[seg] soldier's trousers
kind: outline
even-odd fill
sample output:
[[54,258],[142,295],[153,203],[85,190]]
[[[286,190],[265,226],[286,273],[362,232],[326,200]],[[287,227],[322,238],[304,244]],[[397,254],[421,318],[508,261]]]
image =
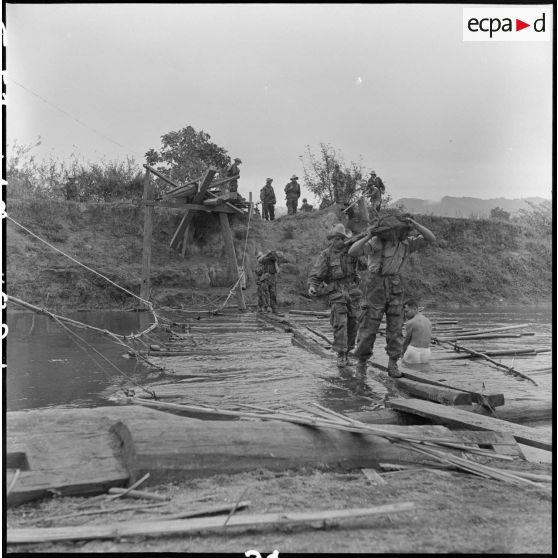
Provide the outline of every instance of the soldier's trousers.
[[276,283],[275,275],[273,278],[266,279],[262,280],[257,284],[258,306],[265,309],[270,307],[274,310],[277,306]]
[[296,214],[297,210],[298,202],[298,198],[293,198],[295,199],[287,199],[286,202],[287,207],[288,211],[288,215],[292,215]]
[[357,323],[358,295],[351,295],[347,292],[335,292],[330,295],[329,300],[329,304],[331,308],[330,315],[330,322],[333,327],[334,333],[334,341],[331,349],[338,353],[345,353],[349,351],[354,347],[357,333]]
[[274,220],[274,204],[262,204],[262,218],[265,220]]
[[358,335],[355,353],[359,360],[363,361],[367,360],[372,356],[375,339],[384,313],[386,314],[386,335],[387,341],[386,352],[390,357],[399,358],[401,354],[403,339],[402,331],[403,321],[403,289],[400,275],[381,276],[373,273],[365,273],[361,285],[364,295],[360,305],[360,310],[358,318]]

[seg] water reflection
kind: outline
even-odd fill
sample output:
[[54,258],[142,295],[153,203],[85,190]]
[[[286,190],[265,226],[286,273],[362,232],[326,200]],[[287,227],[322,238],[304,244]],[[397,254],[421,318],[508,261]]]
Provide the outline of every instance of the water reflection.
[[[370,367],[366,381],[353,376],[354,366],[340,373],[333,359],[321,359],[292,344],[290,335],[273,332],[258,324],[254,313],[246,315],[210,318],[205,316],[195,322],[200,329],[170,348],[186,347],[192,355],[156,359],[166,370],[166,382],[181,385],[182,391],[192,402],[213,404],[242,403],[276,408],[289,407],[291,402],[302,404],[314,401],[340,412],[374,408],[391,393],[393,383],[385,374]],[[122,388],[130,388],[130,382],[97,357],[102,369],[51,319],[28,312],[10,312],[8,316],[9,331],[7,349],[6,402],[9,411],[58,405],[71,406],[90,406],[107,405],[110,397],[123,395]],[[551,318],[550,309],[508,308],[488,309],[424,310],[431,321],[454,319],[464,328],[487,328],[520,323],[531,323],[534,337],[468,342],[476,348],[505,349],[522,344],[546,349],[552,346]],[[129,376],[147,386],[158,376],[151,369],[133,359],[122,358],[126,350],[109,339],[90,331],[74,329],[77,333]],[[65,314],[73,319],[121,334],[128,334],[145,329],[150,323],[149,313],[90,311]],[[441,371],[461,377],[476,369],[475,362],[466,360],[446,360],[424,365],[414,365],[413,369],[434,373]],[[526,370],[549,366],[550,353],[522,359]],[[544,390],[552,390],[552,375],[547,372],[532,375]],[[532,391],[528,382],[518,383],[518,397],[532,397]],[[328,320],[315,319],[312,326],[331,336]],[[157,394],[170,397],[177,388],[157,385]],[[481,391],[483,378],[477,374],[474,378],[476,391]],[[518,363],[521,359],[498,359],[507,364]],[[381,344],[376,352],[385,350]]]

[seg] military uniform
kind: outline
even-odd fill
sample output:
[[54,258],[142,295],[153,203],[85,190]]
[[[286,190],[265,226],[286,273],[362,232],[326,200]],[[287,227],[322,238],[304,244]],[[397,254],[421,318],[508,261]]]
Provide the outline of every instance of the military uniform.
[[276,260],[273,254],[259,258],[256,269],[258,302],[258,308],[265,311],[269,307],[275,312],[277,311],[277,302],[276,279],[277,270],[276,265]]
[[303,201],[303,203],[300,208],[301,211],[304,212],[312,212],[314,208],[312,208],[314,207],[306,202],[308,201]]
[[228,183],[230,192],[237,192],[238,188],[238,178],[240,175],[240,170],[237,163],[235,161],[228,169],[226,174],[227,178],[232,177],[237,177],[229,182]]
[[328,300],[329,306],[331,307],[330,322],[334,330],[334,342],[332,348],[340,355],[344,355],[354,347],[357,330],[357,313],[359,297],[361,293],[356,284],[355,259],[348,255],[348,247],[344,247],[340,250],[336,250],[331,246],[320,253],[310,272],[308,280],[309,286],[318,290],[322,282],[327,282]]
[[300,186],[296,180],[297,179],[293,179],[285,186],[286,202],[289,215],[293,215],[297,213],[298,200],[301,194],[300,190]]
[[355,354],[361,362],[366,362],[371,356],[377,333],[384,313],[386,314],[386,335],[387,341],[386,352],[391,358],[398,359],[401,355],[403,337],[402,333],[404,292],[400,271],[411,253],[426,246],[428,243],[422,235],[408,237],[402,241],[383,240],[376,235],[364,245],[364,252],[367,257],[367,271],[361,274],[363,296],[358,321],[358,338]]
[[260,191],[260,200],[262,203],[262,218],[266,220],[274,220],[274,207],[276,203],[276,199],[275,195],[274,190],[270,183],[267,183]]
[[339,168],[335,168],[332,175],[333,194],[335,203],[345,204],[347,200],[346,201],[345,184],[345,175]]

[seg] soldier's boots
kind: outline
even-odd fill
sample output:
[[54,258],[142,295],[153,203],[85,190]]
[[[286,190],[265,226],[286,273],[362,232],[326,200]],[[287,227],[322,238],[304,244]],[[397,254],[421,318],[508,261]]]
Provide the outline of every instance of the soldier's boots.
[[357,376],[366,376],[367,368],[367,363],[366,361],[358,360],[356,367],[355,372]]
[[346,353],[342,352],[339,352],[337,358],[337,365],[339,368],[343,368],[347,366],[348,362]]
[[389,378],[390,377],[394,378],[398,378],[402,377],[402,374],[398,367],[397,363],[397,359],[393,357],[390,357],[388,363],[388,368],[387,366]]

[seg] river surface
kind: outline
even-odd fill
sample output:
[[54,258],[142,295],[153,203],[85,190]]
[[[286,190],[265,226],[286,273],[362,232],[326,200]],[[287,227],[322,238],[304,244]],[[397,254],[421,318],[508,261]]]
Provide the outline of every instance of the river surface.
[[[374,407],[383,397],[382,388],[369,381],[367,386],[355,386],[353,380],[340,377],[332,358],[330,363],[291,345],[290,335],[266,331],[254,331],[254,314],[242,316],[247,331],[223,329],[220,353],[156,359],[178,381],[187,382],[192,401],[212,403],[226,397],[232,400],[277,408],[281,403],[313,401],[340,411],[360,410]],[[48,317],[24,311],[8,312],[7,371],[5,385],[6,410],[11,411],[59,406],[70,407],[88,407],[108,405],[127,388],[149,385],[152,369],[142,363],[126,357],[127,350],[109,338],[88,330],[72,328],[82,339],[75,338]],[[522,307],[485,308],[479,309],[453,309],[429,311],[425,314],[434,322],[442,320],[457,320],[459,326],[465,328],[478,327],[482,329],[525,323],[531,324],[525,331],[534,332],[533,336],[478,341],[473,345],[476,349],[497,350],[517,347],[552,348],[551,307],[526,308]],[[145,329],[150,323],[151,316],[145,312],[86,311],[65,313],[66,317],[119,334],[128,334]],[[552,392],[552,374],[549,370],[536,371],[552,365],[551,353],[522,358],[497,358],[502,362],[530,374],[544,391]],[[203,327],[218,323],[203,315],[195,323],[202,333],[195,333],[189,338],[199,340],[192,348],[203,348],[204,338]],[[470,361],[446,360],[431,364],[460,374]],[[315,318],[314,328],[331,337],[329,320]],[[529,390],[528,382],[523,382],[520,388]],[[158,339],[153,338],[147,342],[157,343]]]

